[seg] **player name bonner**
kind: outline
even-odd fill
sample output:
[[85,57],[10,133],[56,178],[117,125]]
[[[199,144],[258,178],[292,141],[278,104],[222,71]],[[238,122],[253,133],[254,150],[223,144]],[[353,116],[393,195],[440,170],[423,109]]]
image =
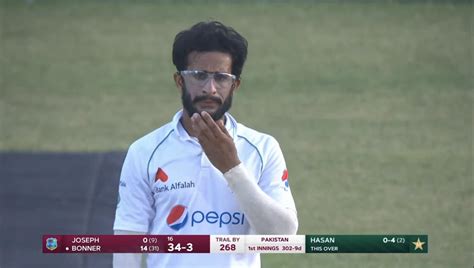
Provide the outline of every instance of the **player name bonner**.
[[261,242],[289,242],[289,238],[287,237],[261,237]]
[[74,252],[100,252],[101,250],[101,246],[95,245],[90,245],[86,246],[82,245],[72,245],[71,247],[71,251]]
[[73,238],[72,243],[99,243],[99,238],[97,237],[74,237],[74,240]]
[[323,236],[319,237],[310,237],[310,243],[335,243],[335,237],[326,237]]

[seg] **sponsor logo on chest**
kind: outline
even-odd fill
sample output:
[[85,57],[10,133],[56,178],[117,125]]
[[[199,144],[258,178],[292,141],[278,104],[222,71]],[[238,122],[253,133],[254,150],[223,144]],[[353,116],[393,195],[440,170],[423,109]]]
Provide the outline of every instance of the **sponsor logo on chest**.
[[188,222],[189,214],[191,215],[191,220],[190,227],[193,228],[201,224],[208,225],[221,228],[225,226],[231,226],[244,225],[245,219],[245,214],[239,211],[204,211],[197,209],[190,212],[187,207],[181,204],[177,204],[171,208],[166,219],[167,225],[172,229],[177,231],[185,226]]
[[155,176],[155,182],[156,182],[160,181],[164,183],[161,183],[154,186],[153,191],[156,193],[162,193],[171,191],[176,190],[192,188],[195,188],[195,184],[193,180],[187,179],[189,180],[178,180],[174,182],[170,183],[167,183],[169,178],[165,171],[161,168],[158,168],[158,169]]
[[193,188],[195,187],[195,183],[191,180],[187,181],[181,181],[175,182],[169,185],[162,185],[158,186],[158,185],[154,187],[154,191],[155,193],[159,193],[171,191],[181,189]]

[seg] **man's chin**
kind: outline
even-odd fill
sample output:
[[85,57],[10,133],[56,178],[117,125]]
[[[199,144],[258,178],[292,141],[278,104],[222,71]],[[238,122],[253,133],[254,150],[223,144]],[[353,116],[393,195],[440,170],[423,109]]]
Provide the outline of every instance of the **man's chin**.
[[216,111],[217,113],[218,109],[197,109],[195,108],[190,111],[189,111],[186,109],[183,110],[189,115],[187,116],[191,117],[195,113],[201,114],[204,110],[206,112],[214,118],[216,115]]
[[224,116],[217,113],[219,112],[215,111],[214,111],[202,110],[205,111],[212,117],[214,121],[216,121],[222,118]]
[[211,115],[213,118],[220,110],[220,106],[216,106],[218,107],[194,107],[195,112],[199,113],[199,114],[203,112],[204,111]]
[[198,113],[202,113],[204,111],[208,113],[208,114],[212,116],[215,115],[218,110],[219,109],[208,109],[204,108],[206,109],[196,109],[200,112]]

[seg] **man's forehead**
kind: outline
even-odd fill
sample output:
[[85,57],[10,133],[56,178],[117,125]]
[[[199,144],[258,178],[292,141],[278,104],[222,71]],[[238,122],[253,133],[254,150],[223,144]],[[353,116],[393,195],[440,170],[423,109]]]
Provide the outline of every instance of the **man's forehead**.
[[204,52],[192,51],[188,56],[188,60],[187,62],[188,68],[197,68],[202,70],[213,71],[223,71],[230,72],[232,65],[232,58],[230,54],[222,52],[214,51],[208,51]]

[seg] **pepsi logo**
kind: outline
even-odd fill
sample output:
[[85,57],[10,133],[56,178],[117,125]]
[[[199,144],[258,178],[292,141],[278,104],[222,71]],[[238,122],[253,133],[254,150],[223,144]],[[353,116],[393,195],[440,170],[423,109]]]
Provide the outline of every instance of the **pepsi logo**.
[[200,224],[207,224],[217,226],[220,228],[231,225],[231,226],[244,225],[245,221],[245,215],[239,211],[233,211],[235,212],[227,211],[200,211],[202,210],[188,211],[187,207],[178,204],[171,208],[166,221],[169,227],[174,230],[177,231],[182,228],[187,224],[188,219],[188,215],[190,214],[191,222],[189,228],[192,228]]
[[188,219],[188,215],[187,208],[184,206],[180,205],[176,205],[171,209],[166,221],[169,227],[176,231],[182,228],[186,223]]
[[289,187],[288,176],[288,172],[286,168],[283,172],[282,179],[283,183],[284,182],[286,187]]
[[158,169],[155,176],[155,182],[159,180],[163,182],[166,182],[168,180],[168,176],[164,171],[163,169],[159,168]]

